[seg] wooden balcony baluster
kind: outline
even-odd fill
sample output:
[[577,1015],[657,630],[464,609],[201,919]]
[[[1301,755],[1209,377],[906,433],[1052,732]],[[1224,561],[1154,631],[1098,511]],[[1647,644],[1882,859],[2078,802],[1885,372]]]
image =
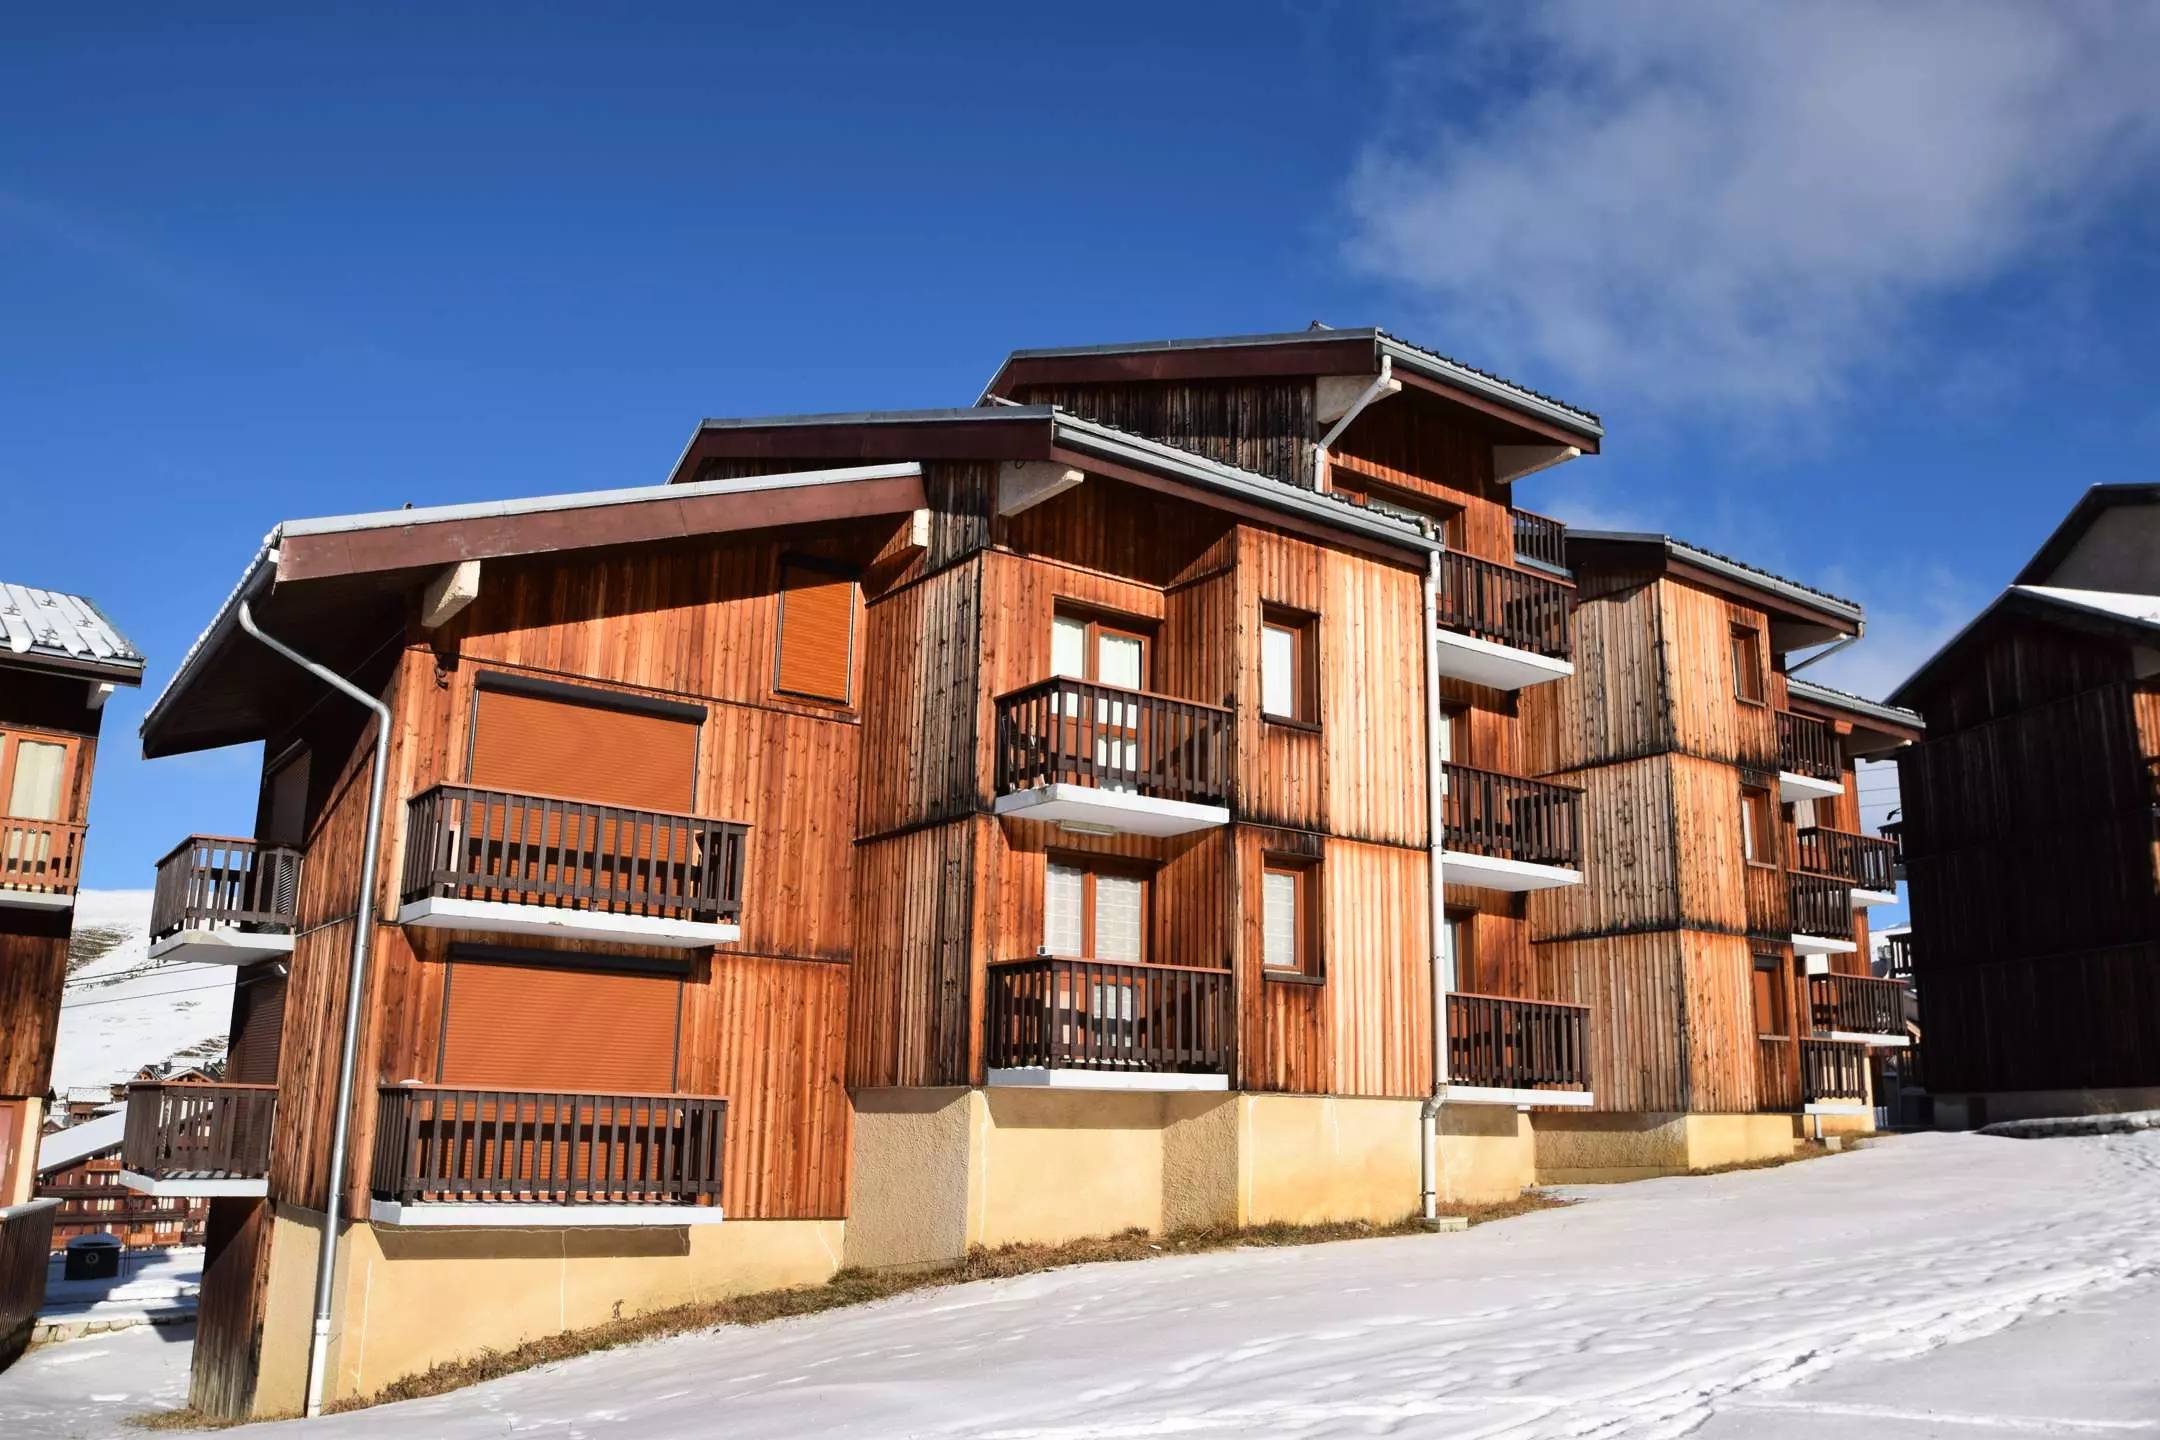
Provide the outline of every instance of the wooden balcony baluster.
[[1227,804],[1233,771],[1234,715],[1222,707],[1057,677],[999,696],[996,701],[996,782],[999,795],[1043,785],[1068,784],[1127,791],[1153,798],[1212,805]]
[[1591,1086],[1587,1037],[1589,1010],[1586,1006],[1453,992],[1447,996],[1448,1030],[1447,1078],[1451,1084],[1517,1090],[1544,1089],[1587,1092]]
[[989,966],[987,1067],[994,1069],[1031,1068],[1223,1073],[1228,1051],[1230,976],[1225,970],[1108,962],[1058,957],[1040,957]]
[[536,1092],[415,1085],[380,1086],[370,1188],[377,1199],[408,1204],[477,1202],[562,1205],[717,1204],[720,1196],[727,1101],[704,1096]]

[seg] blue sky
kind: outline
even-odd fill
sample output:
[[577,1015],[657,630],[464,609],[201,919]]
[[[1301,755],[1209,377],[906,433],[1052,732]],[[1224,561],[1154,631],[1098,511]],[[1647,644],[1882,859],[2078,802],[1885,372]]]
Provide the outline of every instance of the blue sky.
[[244,828],[252,817],[252,750],[141,763],[135,723],[267,529],[280,518],[661,480],[698,416],[966,403],[1010,347],[1374,322],[1604,414],[1608,452],[1527,484],[1522,502],[1581,522],[1654,525],[1865,601],[1874,632],[1829,678],[1880,692],[1998,588],[2085,484],[2147,477],[2160,422],[2153,97],[2134,63],[2156,36],[2140,6],[1824,5],[1797,10],[1544,0],[1490,16],[1456,6],[1095,4],[1082,22],[1016,7],[627,7],[606,19],[536,6],[219,7],[128,6],[12,17],[0,85],[0,576],[94,595],[152,660],[146,692],[113,701],[93,805],[92,886],[147,886],[155,857],[188,832]]

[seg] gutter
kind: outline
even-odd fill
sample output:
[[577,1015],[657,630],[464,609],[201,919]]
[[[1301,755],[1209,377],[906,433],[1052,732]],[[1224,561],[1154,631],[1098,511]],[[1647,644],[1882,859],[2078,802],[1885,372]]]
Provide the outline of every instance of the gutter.
[[282,657],[373,712],[377,722],[354,936],[348,969],[346,1003],[339,1058],[323,1228],[318,1250],[313,1325],[308,1360],[305,1413],[310,1418],[321,1415],[333,1305],[336,1250],[344,1208],[344,1173],[348,1157],[359,1026],[365,1000],[364,985],[374,927],[374,894],[379,871],[382,815],[392,719],[387,705],[330,669],[311,660],[261,630],[254,621],[247,597],[238,598],[236,617],[239,627]]
[[213,647],[213,643],[234,626],[236,611],[246,598],[258,592],[273,578],[283,527],[279,525],[268,533],[240,578],[210,622],[184,654],[170,678],[146,711],[138,727],[138,737],[146,739],[166,709],[188,682],[193,668]]
[[1373,402],[1383,397],[1399,393],[1402,388],[1401,382],[1393,377],[1391,358],[1383,354],[1376,376],[1370,385],[1362,391],[1316,446],[1313,459],[1313,489],[1324,494],[1328,489],[1330,454],[1332,447],[1353,421]]

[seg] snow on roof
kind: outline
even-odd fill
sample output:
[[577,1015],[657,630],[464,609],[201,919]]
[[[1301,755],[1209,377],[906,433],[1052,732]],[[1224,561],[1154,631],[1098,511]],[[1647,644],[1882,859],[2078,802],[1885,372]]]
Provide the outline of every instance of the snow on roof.
[[89,598],[0,581],[0,652],[115,672],[138,683],[145,659]]
[[2089,590],[2037,585],[2017,585],[2015,590],[2085,609],[2113,615],[2146,624],[2160,625],[2160,595]]
[[113,1111],[45,1136],[39,1146],[38,1171],[43,1174],[72,1165],[118,1147],[122,1141],[126,1118],[125,1109]]

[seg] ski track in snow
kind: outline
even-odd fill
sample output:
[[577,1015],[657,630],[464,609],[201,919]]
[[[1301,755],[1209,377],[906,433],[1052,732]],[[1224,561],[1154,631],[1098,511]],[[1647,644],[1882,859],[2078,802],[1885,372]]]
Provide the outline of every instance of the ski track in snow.
[[[1922,1134],[1783,1169],[1575,1190],[1585,1203],[1462,1233],[1080,1268],[915,1295],[825,1316],[688,1336],[560,1364],[452,1395],[249,1433],[375,1440],[661,1435],[947,1437],[951,1440],[1136,1440],[1140,1437],[1448,1436],[1498,1440],[1684,1436],[1721,1411],[1849,1416],[1851,1434],[1869,1434],[1895,1407],[1809,1407],[1789,1393],[1844,1366],[1925,1356],[2128,1285],[2160,1286],[2160,1134],[2040,1141]],[[1975,1415],[1958,1424],[2053,1433],[2150,1433],[2145,1418],[2077,1423]]]

